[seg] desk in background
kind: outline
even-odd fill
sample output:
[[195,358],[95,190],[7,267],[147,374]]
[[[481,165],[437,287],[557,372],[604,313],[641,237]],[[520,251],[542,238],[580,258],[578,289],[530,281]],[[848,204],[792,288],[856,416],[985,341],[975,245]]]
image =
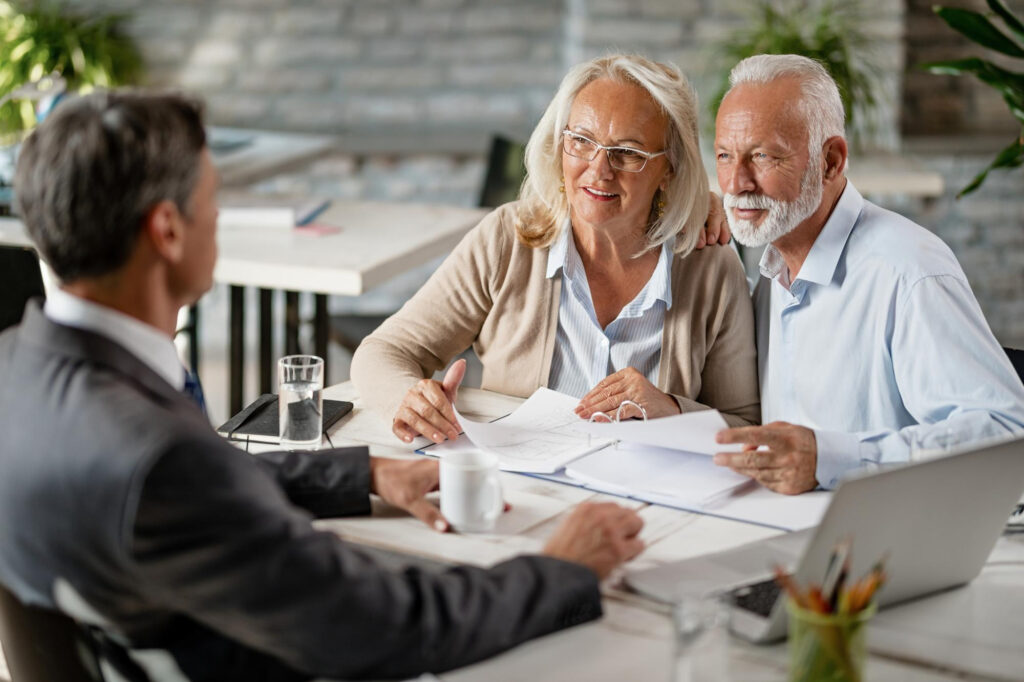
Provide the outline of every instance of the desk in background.
[[271,392],[274,355],[272,345],[272,289],[286,290],[286,320],[285,355],[298,353],[298,291],[315,293],[314,353],[327,358],[328,328],[327,294],[357,296],[395,276],[408,271],[450,251],[485,214],[486,210],[424,204],[335,201],[313,223],[337,229],[320,231],[310,228],[291,230],[225,228],[218,230],[219,255],[214,275],[215,281],[230,284],[230,363],[229,406],[231,415],[240,411],[244,403],[243,369],[244,365],[244,286],[260,288],[259,327],[260,393]]
[[[244,380],[244,288],[248,286],[260,288],[259,329],[259,393],[271,392],[274,355],[272,344],[273,289],[286,290],[286,317],[285,354],[298,353],[298,291],[315,293],[314,353],[326,359],[328,339],[327,294],[358,296],[385,281],[449,252],[485,214],[486,210],[421,204],[336,201],[314,222],[338,228],[319,235],[312,230],[226,228],[218,230],[219,255],[213,278],[216,282],[230,285],[230,335],[229,402],[230,415],[239,412],[245,404]],[[0,217],[0,243],[32,246],[19,220]]]
[[[523,552],[537,552],[573,505],[585,500],[608,499],[637,509],[646,522],[643,536],[648,548],[633,562],[637,568],[718,551],[780,533],[765,527],[616,498],[519,474],[502,473],[502,482],[512,510],[501,519],[496,534],[480,535],[438,534],[418,521],[375,501],[374,517],[320,520],[317,525],[353,542],[439,561],[487,566]],[[1021,679],[1024,675],[1024,648],[1004,645],[1015,640],[1024,616],[1024,542],[1002,537],[982,573],[970,586],[888,609],[877,616],[870,629],[871,648],[878,652],[868,658],[865,680],[907,682],[974,679]],[[667,680],[672,650],[670,623],[666,608],[609,584],[603,585],[605,615],[601,620],[531,641],[495,658],[439,676],[446,682],[548,680],[563,682],[606,680]],[[333,445],[368,444],[373,455],[414,458],[413,445],[403,444],[390,433],[388,422],[364,409],[352,384],[348,382],[328,388],[324,397],[354,401],[355,409],[330,432]],[[730,673],[734,681],[786,680],[789,658],[784,644],[764,647],[734,640],[730,644]],[[521,400],[466,387],[459,392],[459,411],[471,418],[492,418],[511,412]],[[931,653],[921,662],[904,651],[924,638]],[[993,627],[1007,628],[1002,643],[984,644]],[[987,671],[983,677],[957,671],[960,663]]]

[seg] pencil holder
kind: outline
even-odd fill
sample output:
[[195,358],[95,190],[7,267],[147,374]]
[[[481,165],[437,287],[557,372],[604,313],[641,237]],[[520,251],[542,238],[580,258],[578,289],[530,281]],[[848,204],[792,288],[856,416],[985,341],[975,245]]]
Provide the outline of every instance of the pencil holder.
[[866,654],[866,627],[876,610],[874,602],[860,612],[849,614],[824,614],[799,607],[792,600],[788,600],[789,630],[790,682],[861,682]]

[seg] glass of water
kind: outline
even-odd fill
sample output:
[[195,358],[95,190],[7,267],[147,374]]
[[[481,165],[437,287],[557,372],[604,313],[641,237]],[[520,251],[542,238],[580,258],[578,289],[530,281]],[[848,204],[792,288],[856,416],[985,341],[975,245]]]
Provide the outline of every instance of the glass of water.
[[322,432],[322,396],[324,376],[324,362],[322,358],[311,355],[294,355],[281,358],[278,363],[279,413],[279,421],[281,444],[285,450],[314,450],[320,447]]
[[676,682],[702,682],[729,680],[730,619],[732,602],[732,596],[729,592],[716,591],[705,594],[679,594],[673,604],[672,615],[674,642],[671,681]]

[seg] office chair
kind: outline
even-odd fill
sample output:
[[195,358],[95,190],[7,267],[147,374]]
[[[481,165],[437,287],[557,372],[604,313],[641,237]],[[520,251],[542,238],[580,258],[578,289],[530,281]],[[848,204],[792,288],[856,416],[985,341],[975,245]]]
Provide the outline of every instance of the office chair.
[[478,203],[482,207],[493,208],[517,199],[521,185],[526,175],[525,160],[525,145],[513,141],[500,135],[493,135],[491,143],[486,171]]
[[32,248],[8,245],[0,245],[0,331],[20,322],[27,302],[30,298],[37,297],[46,298],[38,256]]
[[89,639],[81,627],[69,617],[56,611],[24,604],[0,584],[0,639],[13,682],[102,682],[103,678]]
[[1018,376],[1024,382],[1024,350],[1005,347],[1003,349],[1009,358]]

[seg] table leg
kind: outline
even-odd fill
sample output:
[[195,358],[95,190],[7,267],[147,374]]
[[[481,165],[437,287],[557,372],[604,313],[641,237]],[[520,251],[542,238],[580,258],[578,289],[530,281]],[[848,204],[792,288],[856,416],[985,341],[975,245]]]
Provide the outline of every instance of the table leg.
[[327,296],[324,294],[315,294],[315,309],[314,326],[315,354],[324,360],[324,380],[325,386],[329,384],[328,350],[329,332],[329,317],[327,301]]
[[299,304],[299,297],[298,292],[292,291],[285,291],[285,355],[294,355],[302,353],[299,347],[299,331],[300,327]]
[[272,392],[273,351],[273,336],[272,332],[273,318],[273,290],[261,288],[259,291],[260,301],[259,323],[260,333],[259,337],[260,393],[264,394]]
[[244,308],[245,304],[244,287],[231,284],[230,291],[230,321],[229,334],[230,340],[229,409],[231,416],[237,413],[243,408],[244,374]]

